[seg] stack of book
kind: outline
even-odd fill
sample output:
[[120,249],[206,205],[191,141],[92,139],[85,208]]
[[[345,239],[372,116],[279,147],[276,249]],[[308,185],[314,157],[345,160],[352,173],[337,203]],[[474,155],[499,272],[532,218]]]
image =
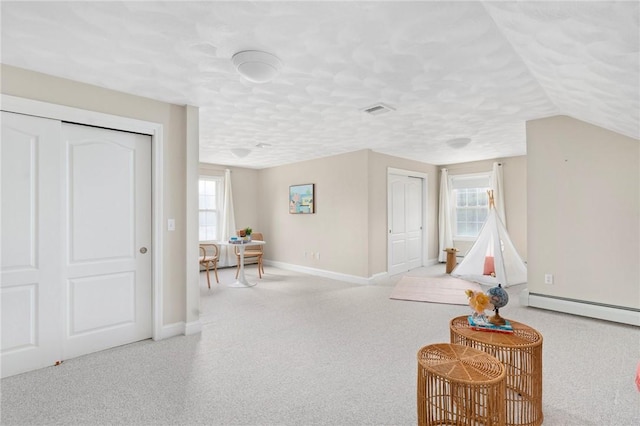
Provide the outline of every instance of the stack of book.
[[509,320],[504,320],[507,322],[503,325],[495,325],[484,319],[475,318],[469,314],[468,319],[469,326],[474,330],[492,332],[509,333],[513,333],[513,328]]

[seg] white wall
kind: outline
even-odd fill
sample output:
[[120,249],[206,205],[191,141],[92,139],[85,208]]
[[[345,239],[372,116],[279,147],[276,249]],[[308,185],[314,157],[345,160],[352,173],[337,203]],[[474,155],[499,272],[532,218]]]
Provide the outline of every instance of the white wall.
[[[260,170],[258,183],[260,210],[259,224],[269,242],[265,248],[265,259],[361,277],[368,277],[368,224],[369,220],[368,201],[368,151],[358,151],[346,154]],[[315,183],[315,214],[289,214],[288,207],[289,185]],[[320,253],[319,259],[310,255]]]
[[[640,141],[564,116],[559,116],[527,122],[528,218],[528,288],[530,293],[636,309],[640,307]],[[553,285],[543,283],[546,272],[554,275]]]
[[[388,167],[425,173],[428,177],[428,199],[427,248],[430,258],[437,259],[437,168],[431,165],[381,154],[366,150],[259,170],[232,168],[233,193],[237,227],[248,225],[263,232],[267,241],[265,256],[266,260],[356,277],[367,278],[387,271],[387,171]],[[289,185],[315,183],[316,214],[289,214],[288,207]],[[224,165],[200,164],[200,172],[204,174],[224,170]]]

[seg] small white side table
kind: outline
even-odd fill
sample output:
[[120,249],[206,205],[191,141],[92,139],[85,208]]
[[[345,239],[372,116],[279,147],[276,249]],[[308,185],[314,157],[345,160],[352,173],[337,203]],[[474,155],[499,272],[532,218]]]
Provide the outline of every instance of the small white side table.
[[257,246],[266,244],[265,241],[256,240],[252,240],[252,241],[241,243],[236,244],[225,241],[216,242],[216,244],[232,247],[236,247],[239,249],[240,259],[240,267],[239,271],[238,278],[235,282],[227,284],[228,287],[245,288],[255,286],[257,282],[252,283],[248,282],[245,276],[244,267],[244,254],[246,246]]

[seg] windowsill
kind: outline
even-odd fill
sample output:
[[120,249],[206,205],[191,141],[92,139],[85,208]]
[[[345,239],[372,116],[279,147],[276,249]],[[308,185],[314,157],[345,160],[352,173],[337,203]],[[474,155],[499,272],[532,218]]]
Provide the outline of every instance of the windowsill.
[[473,242],[478,238],[476,237],[464,237],[454,236],[453,239],[454,242],[458,241],[463,242]]

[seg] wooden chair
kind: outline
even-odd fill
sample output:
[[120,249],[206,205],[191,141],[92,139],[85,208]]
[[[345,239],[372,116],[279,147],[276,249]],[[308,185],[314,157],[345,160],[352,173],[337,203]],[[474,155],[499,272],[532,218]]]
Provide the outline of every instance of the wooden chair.
[[207,278],[208,288],[210,288],[210,281],[209,270],[213,267],[217,284],[219,281],[217,270],[217,266],[219,259],[219,253],[220,253],[218,245],[214,244],[200,244],[200,254],[199,263],[205,267],[206,273]]
[[[245,248],[244,257],[246,267],[246,260],[252,258],[257,258],[257,261],[259,277],[262,278],[262,274],[264,273],[263,260],[263,246],[261,245],[259,246],[250,246]],[[240,266],[240,253],[238,247],[234,247],[237,260],[236,280],[238,277]],[[254,232],[251,234],[252,240],[263,241],[263,234],[258,232]]]

